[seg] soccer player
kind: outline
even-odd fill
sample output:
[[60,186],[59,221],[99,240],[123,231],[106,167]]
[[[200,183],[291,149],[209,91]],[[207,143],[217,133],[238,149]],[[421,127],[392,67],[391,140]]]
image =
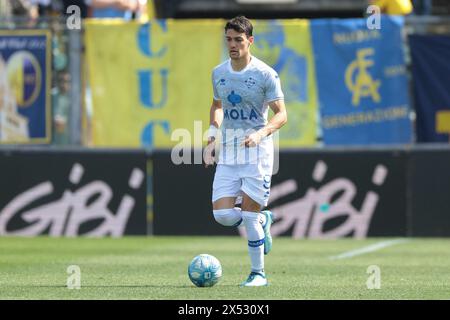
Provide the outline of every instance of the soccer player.
[[[273,69],[260,60],[250,54],[250,48],[254,41],[252,24],[246,17],[239,16],[227,22],[225,26],[225,37],[230,59],[215,67],[212,73],[213,100],[210,112],[210,127],[208,133],[208,144],[205,150],[205,166],[214,164],[216,156],[214,152],[217,139],[219,155],[213,185],[213,212],[215,220],[222,225],[235,227],[244,224],[248,240],[248,251],[251,262],[251,273],[241,286],[264,286],[268,284],[264,270],[264,254],[268,254],[272,246],[272,238],[270,232],[273,216],[270,211],[261,211],[268,203],[274,154],[272,134],[288,121],[279,77]],[[268,106],[274,111],[273,117],[268,121]],[[242,199],[241,208],[234,207],[238,198]]]

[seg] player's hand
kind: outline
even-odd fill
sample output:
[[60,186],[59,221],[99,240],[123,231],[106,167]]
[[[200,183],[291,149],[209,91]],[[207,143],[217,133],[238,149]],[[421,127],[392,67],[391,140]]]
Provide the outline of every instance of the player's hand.
[[242,142],[241,146],[250,147],[254,147],[258,145],[261,142],[262,136],[259,132],[255,132],[244,138],[246,139]]
[[204,150],[203,154],[203,158],[205,163],[205,168],[206,168],[214,164],[215,162],[215,139],[213,138],[209,138],[208,141],[208,143]]

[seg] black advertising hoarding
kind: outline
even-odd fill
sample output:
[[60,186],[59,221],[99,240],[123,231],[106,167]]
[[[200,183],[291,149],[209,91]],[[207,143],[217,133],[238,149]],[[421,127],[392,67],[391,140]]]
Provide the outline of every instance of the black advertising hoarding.
[[277,216],[276,222],[272,228],[272,235],[286,235],[295,238],[332,238],[347,237],[363,238],[371,236],[406,236],[406,193],[405,154],[397,151],[350,151],[348,149],[344,152],[337,150],[321,151],[281,152],[279,173],[273,177],[269,206]]
[[[344,151],[280,151],[279,173],[273,176],[268,208],[272,208],[276,216],[272,230],[273,236],[290,236],[296,238],[329,238],[348,237],[363,238],[369,236],[406,236],[406,154],[398,151]],[[212,214],[211,191],[215,168],[205,169],[203,165],[184,164],[180,165],[173,164],[170,158],[170,151],[160,151],[153,154],[154,181],[154,234],[159,235],[236,235],[244,230],[222,226],[215,222]]]
[[222,226],[215,222],[212,212],[211,198],[212,194],[212,184],[215,170],[214,167],[205,168],[204,165],[196,164],[184,164],[176,165],[171,161],[171,150],[158,150],[152,153],[153,167],[153,210],[154,214],[153,227],[153,231],[155,235],[222,235],[237,234],[237,230],[231,230]]
[[411,204],[412,216],[410,225],[411,229],[411,235],[419,237],[450,237],[450,149],[431,149],[411,150],[409,171],[410,173],[409,182],[411,197],[410,196]]
[[81,235],[98,237],[102,236],[145,235],[147,227],[146,214],[146,161],[145,152],[123,150],[111,151],[91,150],[87,151],[79,150],[54,151],[47,149],[37,149],[35,150],[0,150],[0,225],[0,235],[34,236],[38,235],[61,236],[76,236]]

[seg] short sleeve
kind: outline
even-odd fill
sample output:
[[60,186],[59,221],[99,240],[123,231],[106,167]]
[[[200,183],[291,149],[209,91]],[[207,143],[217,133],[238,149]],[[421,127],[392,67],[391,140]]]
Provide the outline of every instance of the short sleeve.
[[275,71],[268,73],[266,80],[265,97],[265,102],[269,102],[277,100],[284,99],[284,95],[281,88],[281,84],[280,79],[278,75]]
[[213,96],[214,100],[218,101],[222,100],[219,97],[215,83],[214,76],[214,70],[212,73],[211,80],[212,80]]

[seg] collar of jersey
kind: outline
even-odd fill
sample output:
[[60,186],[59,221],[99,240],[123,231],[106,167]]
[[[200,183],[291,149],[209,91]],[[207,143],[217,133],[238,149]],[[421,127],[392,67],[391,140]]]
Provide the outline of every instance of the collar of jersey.
[[228,68],[230,73],[237,74],[241,74],[248,70],[248,69],[253,62],[255,57],[251,56],[251,60],[250,61],[246,66],[245,68],[239,71],[234,71],[231,65],[231,59],[232,58],[228,59]]

